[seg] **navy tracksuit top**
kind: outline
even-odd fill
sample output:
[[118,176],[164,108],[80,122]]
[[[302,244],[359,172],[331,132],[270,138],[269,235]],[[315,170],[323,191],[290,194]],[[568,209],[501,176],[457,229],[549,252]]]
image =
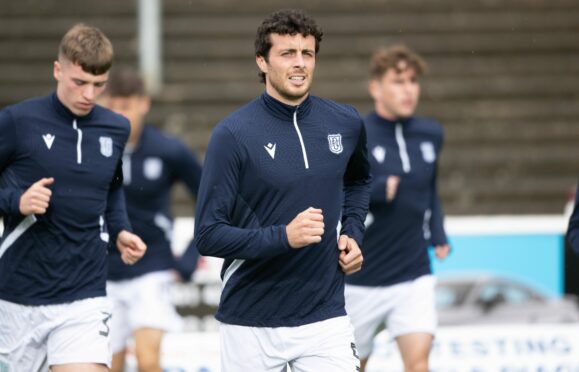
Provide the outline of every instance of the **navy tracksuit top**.
[[[224,119],[213,131],[204,165],[196,213],[196,243],[201,254],[226,258],[222,269],[223,289],[217,319],[225,323],[248,326],[269,327],[298,326],[344,315],[344,274],[339,266],[336,228],[341,220],[341,232],[361,243],[369,198],[370,175],[363,122],[354,108],[309,95],[299,106],[287,106],[265,93]],[[297,215],[309,207],[323,209],[325,232],[320,243],[297,249],[290,248],[285,228]]]
[[137,277],[152,272],[176,268],[184,279],[189,279],[196,266],[198,255],[197,250],[192,241],[184,253],[177,261],[174,257],[171,248],[171,240],[173,221],[170,211],[171,197],[171,189],[176,182],[182,181],[192,196],[197,195],[201,174],[201,166],[190,150],[178,139],[167,135],[150,126],[144,126],[136,147],[132,149],[126,149],[123,158],[124,188],[129,218],[134,231],[147,245],[147,252],[135,265],[127,266],[122,262],[119,251],[114,247],[109,248],[109,280],[115,281]]
[[[443,215],[437,190],[436,172],[438,159],[443,141],[443,129],[435,120],[414,117],[405,120],[393,121],[382,118],[374,112],[365,117],[365,124],[368,137],[368,149],[373,179],[368,223],[362,248],[364,259],[363,269],[347,278],[347,284],[367,286],[387,286],[411,280],[431,272],[428,246],[448,243],[443,226]],[[395,198],[390,203],[386,199],[386,179],[392,175],[400,176],[400,181]]]
[[[93,297],[105,296],[107,245],[115,243],[118,233],[124,229],[130,231],[122,189],[121,156],[131,128],[127,119],[99,106],[83,117],[77,117],[63,105],[54,93],[46,97],[31,99],[0,110],[0,213],[4,220],[5,229],[0,244],[0,299],[27,305],[57,304]],[[54,177],[55,181],[49,188],[53,191],[47,212],[42,215],[22,216],[19,211],[19,200],[24,191],[43,177]]]
[[579,186],[577,189],[575,196],[575,202],[573,211],[569,221],[568,230],[566,236],[568,242],[575,253],[579,254]]

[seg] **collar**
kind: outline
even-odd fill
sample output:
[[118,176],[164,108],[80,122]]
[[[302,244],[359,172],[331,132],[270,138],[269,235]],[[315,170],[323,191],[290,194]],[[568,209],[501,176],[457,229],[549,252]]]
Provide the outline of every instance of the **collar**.
[[401,118],[394,120],[387,119],[379,115],[374,111],[373,111],[369,114],[369,118],[372,122],[376,122],[380,125],[384,125],[390,128],[394,129],[396,125],[400,123],[404,126],[405,126],[409,125],[407,124],[412,121],[414,117],[405,118]]
[[261,101],[268,111],[272,113],[275,116],[283,120],[288,120],[293,121],[293,115],[297,110],[297,116],[298,120],[302,119],[308,114],[311,109],[312,105],[312,97],[310,93],[303,102],[295,106],[286,104],[274,98],[265,92],[261,96]]
[[68,121],[87,119],[90,119],[92,116],[94,111],[94,107],[88,114],[83,116],[79,116],[75,114],[59,100],[59,99],[55,90],[50,96],[52,104],[58,114],[60,115]]

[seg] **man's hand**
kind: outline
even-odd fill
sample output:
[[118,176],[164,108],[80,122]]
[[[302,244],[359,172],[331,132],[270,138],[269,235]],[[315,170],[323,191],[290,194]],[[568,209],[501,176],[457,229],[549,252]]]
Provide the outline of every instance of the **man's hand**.
[[361,270],[363,259],[362,253],[358,245],[355,240],[351,238],[346,235],[341,235],[338,242],[338,249],[341,251],[339,257],[339,263],[343,271],[347,276]]
[[448,244],[445,244],[441,245],[436,245],[435,248],[435,256],[440,260],[442,260],[446,258],[450,252],[450,247]]
[[398,186],[400,182],[400,177],[398,176],[390,176],[387,178],[386,185],[386,198],[388,202],[391,202],[395,197],[397,193]]
[[286,232],[289,244],[293,248],[301,248],[314,243],[320,243],[322,239],[322,235],[324,234],[324,226],[322,210],[310,207],[297,215],[286,227]]
[[116,243],[117,247],[121,254],[121,259],[125,264],[132,265],[142,258],[145,253],[147,248],[144,242],[136,235],[125,230],[122,230],[118,235]]
[[54,183],[54,178],[43,178],[30,186],[21,196],[19,204],[19,210],[22,215],[45,214],[51,198],[52,192],[48,187],[50,185]]

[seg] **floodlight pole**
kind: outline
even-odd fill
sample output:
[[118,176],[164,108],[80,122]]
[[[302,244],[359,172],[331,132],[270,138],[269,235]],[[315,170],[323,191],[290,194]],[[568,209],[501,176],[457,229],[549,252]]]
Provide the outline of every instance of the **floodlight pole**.
[[162,29],[161,26],[161,0],[139,0],[138,5],[138,29],[139,51],[139,67],[149,93],[154,95],[160,91],[162,84],[162,63],[161,40]]

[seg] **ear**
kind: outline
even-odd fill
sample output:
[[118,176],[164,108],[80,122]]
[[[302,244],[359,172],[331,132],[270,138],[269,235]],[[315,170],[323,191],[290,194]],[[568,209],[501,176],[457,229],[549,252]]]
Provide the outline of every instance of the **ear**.
[[62,67],[59,61],[54,61],[53,66],[53,75],[55,79],[55,80],[60,81],[61,77]]
[[263,56],[258,56],[260,55],[256,56],[256,62],[259,68],[263,73],[267,74],[268,70],[267,62]]
[[368,86],[368,90],[371,97],[375,100],[377,100],[380,96],[380,83],[378,80],[374,79],[373,79],[369,81]]

